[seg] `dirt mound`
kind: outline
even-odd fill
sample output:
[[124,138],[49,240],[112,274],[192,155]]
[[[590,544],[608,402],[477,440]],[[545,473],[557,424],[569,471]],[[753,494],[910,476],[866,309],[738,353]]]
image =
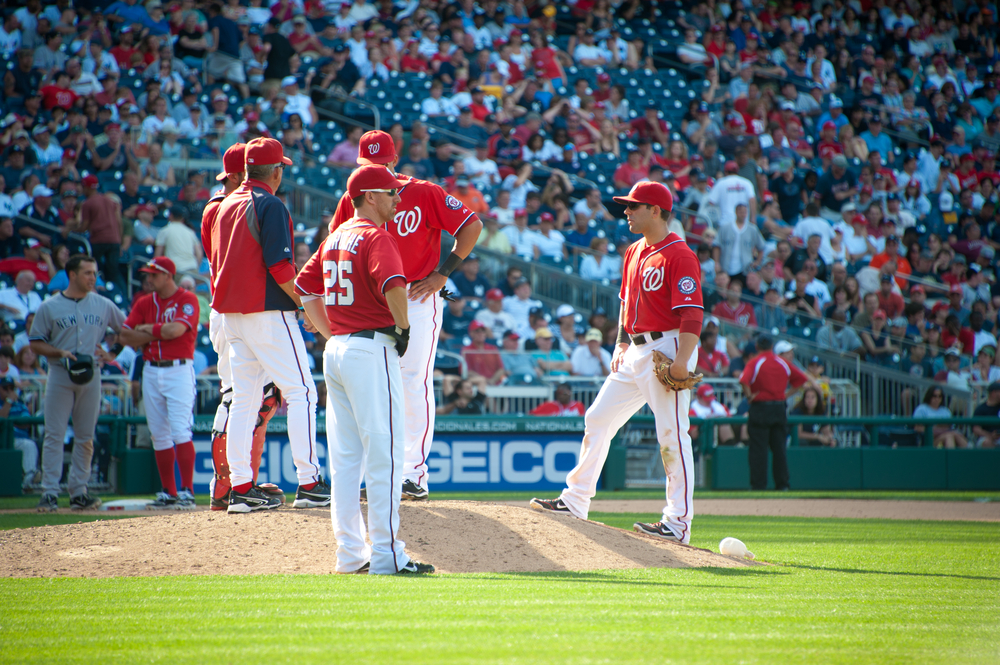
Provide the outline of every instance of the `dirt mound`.
[[[110,520],[0,532],[0,577],[94,577],[227,574],[328,574],[334,571],[336,546],[327,509],[282,510],[238,516],[206,511],[158,514],[143,518]],[[543,514],[524,507],[462,501],[435,501],[401,506],[401,536],[413,558],[434,564],[441,573],[573,571],[649,567],[729,567],[750,565],[706,550],[666,542],[652,537],[564,516]]]

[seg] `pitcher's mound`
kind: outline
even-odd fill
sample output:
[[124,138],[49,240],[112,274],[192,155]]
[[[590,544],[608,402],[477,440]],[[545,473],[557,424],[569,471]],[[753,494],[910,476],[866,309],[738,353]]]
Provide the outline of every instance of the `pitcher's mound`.
[[[286,509],[243,515],[228,515],[222,512],[162,513],[148,517],[101,521],[0,532],[0,577],[94,577],[228,574],[328,574],[334,572],[336,546],[327,509],[301,510]],[[525,507],[462,501],[434,501],[418,504],[404,503],[400,511],[400,536],[415,559],[435,565],[439,573],[575,571],[648,567],[730,567],[750,564],[707,551],[567,516],[544,514]]]

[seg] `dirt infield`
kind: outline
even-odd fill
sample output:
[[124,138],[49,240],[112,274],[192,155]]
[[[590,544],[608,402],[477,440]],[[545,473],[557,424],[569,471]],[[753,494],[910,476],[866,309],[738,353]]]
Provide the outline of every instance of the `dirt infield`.
[[[334,572],[336,546],[327,509],[299,511],[283,509],[273,512],[231,516],[221,512],[199,511],[183,513],[152,514],[148,519],[105,520],[75,524],[0,531],[0,577],[95,577],[280,573],[289,574],[328,574]],[[728,567],[752,565],[701,549],[671,543],[647,536],[565,516],[544,514],[521,506],[459,501],[434,501],[422,504],[403,504],[400,514],[401,536],[413,558],[434,564],[441,573],[574,571],[655,567]]]

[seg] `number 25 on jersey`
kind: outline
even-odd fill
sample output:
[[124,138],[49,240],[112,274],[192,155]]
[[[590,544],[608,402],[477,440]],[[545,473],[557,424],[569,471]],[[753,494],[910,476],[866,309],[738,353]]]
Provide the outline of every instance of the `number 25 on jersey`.
[[[342,260],[338,262],[328,261],[323,262],[325,294],[325,305],[330,306],[351,306],[354,302],[354,288],[349,275],[353,273],[351,260]],[[334,289],[342,289],[343,293],[335,292]]]

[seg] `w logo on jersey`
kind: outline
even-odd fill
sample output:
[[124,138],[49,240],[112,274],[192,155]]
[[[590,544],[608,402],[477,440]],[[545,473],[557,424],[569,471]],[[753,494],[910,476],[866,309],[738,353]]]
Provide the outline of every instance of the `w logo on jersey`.
[[176,313],[176,305],[172,305],[163,311],[162,318],[164,323],[171,322],[174,320]]
[[397,225],[397,236],[404,237],[414,232],[419,228],[422,218],[422,212],[419,206],[415,206],[413,210],[403,211],[397,212],[393,220]]
[[654,267],[650,266],[643,271],[642,278],[642,285],[644,290],[649,291],[657,291],[663,286],[664,280],[664,267]]

